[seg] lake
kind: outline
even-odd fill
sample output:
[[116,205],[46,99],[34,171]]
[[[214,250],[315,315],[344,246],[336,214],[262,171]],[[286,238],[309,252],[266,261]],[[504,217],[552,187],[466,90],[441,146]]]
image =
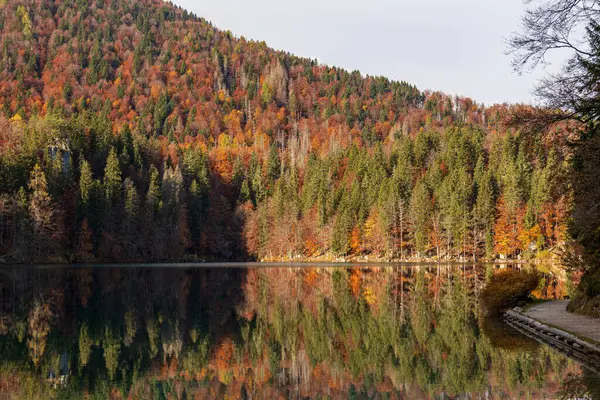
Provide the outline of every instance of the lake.
[[[387,264],[359,265],[316,264],[175,264],[171,265],[0,267],[0,399],[36,399],[123,398],[164,399],[227,398],[260,399],[283,398],[348,399],[495,398],[600,398],[600,376],[556,350],[518,333],[500,321],[481,317],[478,293],[498,265]],[[565,283],[546,279],[540,294],[544,297],[562,297]]]

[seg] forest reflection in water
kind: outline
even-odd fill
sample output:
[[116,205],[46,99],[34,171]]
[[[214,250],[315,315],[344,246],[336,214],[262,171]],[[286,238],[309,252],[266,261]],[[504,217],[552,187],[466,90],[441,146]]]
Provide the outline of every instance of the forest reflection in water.
[[[552,349],[520,335],[499,321],[481,319],[477,292],[497,267],[482,265],[388,265],[341,267],[286,266],[275,268],[218,267],[161,268],[135,267],[35,268],[17,267],[0,269],[0,399],[73,398],[148,398],[181,399],[204,398],[424,398],[449,397],[522,398],[600,397],[599,376]],[[545,297],[561,296],[565,284],[548,278],[540,291]]]

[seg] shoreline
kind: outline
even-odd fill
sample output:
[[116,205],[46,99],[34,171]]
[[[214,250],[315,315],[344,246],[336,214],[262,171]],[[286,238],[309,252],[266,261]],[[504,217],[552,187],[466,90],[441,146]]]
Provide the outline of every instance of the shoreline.
[[355,256],[347,257],[337,257],[329,254],[313,257],[264,257],[256,261],[262,263],[292,263],[296,262],[305,263],[353,263],[357,264],[380,263],[411,263],[446,264],[450,263],[471,264],[539,264],[546,261],[553,263],[558,262],[558,260],[544,259],[540,258],[526,259],[514,259],[498,258],[492,259],[484,258],[476,259],[460,257],[458,258],[440,259],[433,257],[390,258],[384,257]]
[[190,254],[177,259],[149,261],[141,260],[130,260],[121,262],[108,260],[75,261],[71,258],[58,257],[53,259],[41,259],[36,262],[16,262],[12,259],[0,256],[0,266],[17,265],[51,265],[62,266],[85,265],[125,265],[184,264],[289,264],[338,264],[342,265],[387,264],[491,264],[533,265],[548,264],[556,265],[562,262],[553,255],[539,255],[533,258],[506,258],[502,257],[492,258],[452,257],[448,258],[428,257],[419,257],[415,256],[402,258],[367,255],[336,256],[330,252],[314,256],[290,255],[266,256],[258,259],[252,258],[222,259]]
[[406,265],[410,266],[423,265],[518,265],[539,264],[531,261],[497,260],[463,261],[457,260],[376,260],[299,260],[276,260],[246,261],[214,261],[210,260],[159,262],[123,262],[119,263],[105,262],[71,263],[54,263],[50,262],[28,263],[0,263],[0,268],[20,267],[53,268],[94,267],[204,267],[239,267],[262,268],[285,266],[288,267],[326,267],[330,266],[347,267],[361,267],[395,265]]
[[[600,374],[600,358],[597,352],[590,356],[591,350],[584,349],[580,345],[574,346],[575,342],[569,344],[567,339],[568,333],[555,329],[550,328],[530,318],[526,321],[521,321],[513,315],[508,315],[510,311],[504,314],[504,322],[520,334],[524,335],[544,345],[546,345],[558,351],[579,364],[595,373]],[[544,334],[544,329],[548,330],[552,329],[554,335],[547,331]]]
[[[508,325],[520,332],[538,341],[554,347],[593,371],[600,373],[600,320],[566,312],[566,301],[550,301],[535,307],[546,307],[546,313],[542,314],[534,308],[524,311],[518,308],[505,312],[503,318]],[[588,336],[589,332],[595,332],[599,335],[592,337]],[[565,308],[562,312],[559,310]]]

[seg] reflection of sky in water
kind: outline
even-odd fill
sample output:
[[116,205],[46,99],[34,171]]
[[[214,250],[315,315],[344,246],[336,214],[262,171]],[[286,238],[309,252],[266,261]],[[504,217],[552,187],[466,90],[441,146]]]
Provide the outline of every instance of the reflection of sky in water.
[[575,397],[600,393],[598,376],[554,350],[515,332],[500,321],[480,319],[477,294],[490,272],[490,266],[374,266],[370,268],[311,268],[299,265],[289,268],[230,268],[215,265],[207,268],[7,268],[0,270],[0,353],[2,357],[0,397],[18,394],[27,398],[47,398],[56,390],[62,398],[79,398],[85,391],[102,397],[119,391],[122,397],[179,398],[221,398],[226,396],[248,398],[298,397],[371,398],[378,392],[385,398],[424,398],[450,396],[555,398],[560,396]]

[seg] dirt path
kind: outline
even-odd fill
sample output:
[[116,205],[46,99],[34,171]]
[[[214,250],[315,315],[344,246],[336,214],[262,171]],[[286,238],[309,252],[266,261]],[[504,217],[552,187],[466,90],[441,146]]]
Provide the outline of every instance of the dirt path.
[[527,310],[523,314],[546,324],[555,326],[559,329],[569,332],[575,335],[584,337],[600,343],[600,319],[583,316],[567,312],[566,307],[569,301],[567,300],[558,300],[542,303],[534,306]]

